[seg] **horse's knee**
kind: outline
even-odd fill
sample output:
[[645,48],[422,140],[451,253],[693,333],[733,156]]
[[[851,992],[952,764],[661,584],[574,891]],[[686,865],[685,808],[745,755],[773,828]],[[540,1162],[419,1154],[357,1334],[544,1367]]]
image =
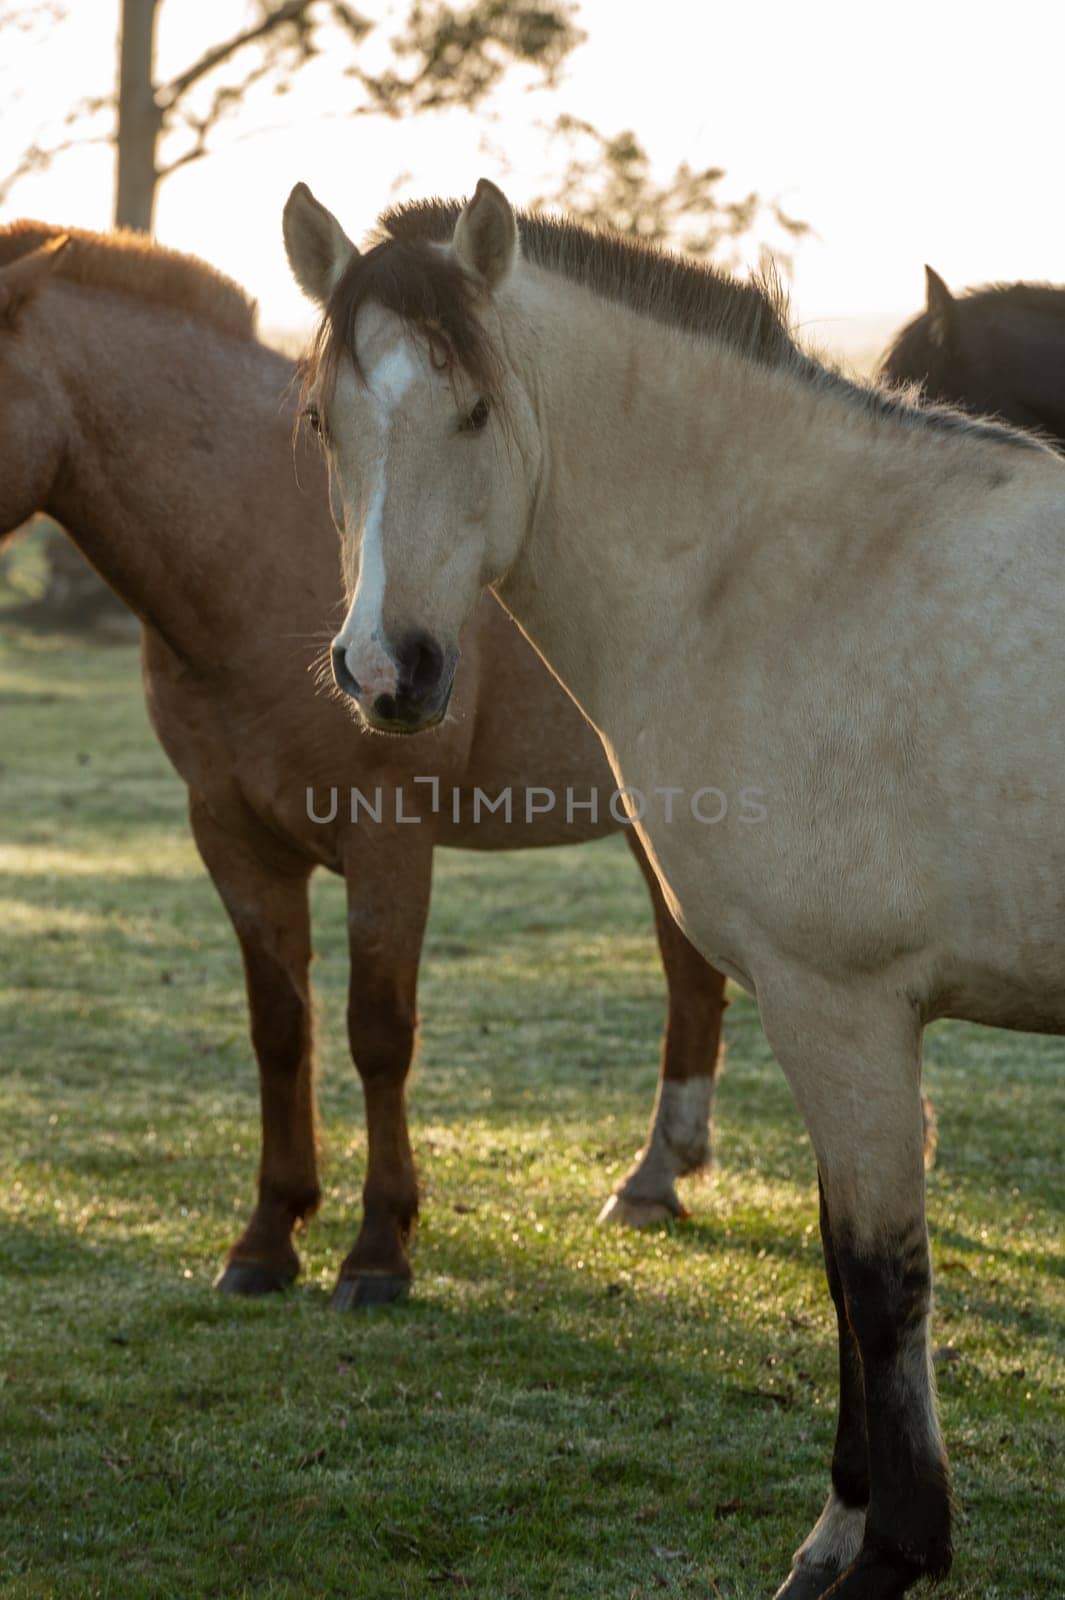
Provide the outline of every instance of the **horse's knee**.
[[283,1064],[299,1060],[308,1046],[311,1032],[311,1006],[309,990],[303,978],[275,956],[265,950],[245,948],[244,956],[250,1011],[250,1025],[253,1044],[261,1061]]
[[347,1009],[347,1030],[352,1057],[364,1082],[405,1077],[414,1049],[417,1031],[417,1014],[415,1004],[392,985],[384,984],[352,989]]

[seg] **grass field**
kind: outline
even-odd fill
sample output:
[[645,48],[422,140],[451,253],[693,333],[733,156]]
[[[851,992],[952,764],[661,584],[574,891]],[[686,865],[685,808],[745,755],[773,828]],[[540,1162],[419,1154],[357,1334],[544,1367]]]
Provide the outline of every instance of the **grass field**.
[[[653,1091],[663,995],[644,891],[620,840],[574,852],[486,858],[440,853],[422,988],[423,1035],[411,1106],[425,1193],[412,1300],[400,1308],[343,1319],[326,1305],[334,1273],[353,1237],[364,1153],[359,1089],[343,1043],[343,903],[338,884],[322,880],[315,894],[326,1199],[302,1245],[305,1275],[293,1293],[267,1303],[220,1302],[211,1279],[250,1207],[257,1156],[256,1090],[236,947],[186,832],[183,791],[146,728],[134,648],[39,637],[0,629],[0,1281],[0,1594],[6,1597],[287,1596],[429,1597],[768,1597],[823,1500],[835,1408],[835,1339],[820,1261],[811,1153],[749,1001],[736,997],[727,1018],[729,1064],[719,1098],[716,1173],[686,1192],[695,1220],[637,1237],[598,1232],[594,1215],[642,1137]],[[1065,1287],[1062,1246],[1065,1044],[950,1025],[928,1035],[928,1085],[940,1109],[940,1162],[930,1181],[943,1409],[960,1499],[960,1556],[943,1596],[1019,1600],[1065,1593]]]

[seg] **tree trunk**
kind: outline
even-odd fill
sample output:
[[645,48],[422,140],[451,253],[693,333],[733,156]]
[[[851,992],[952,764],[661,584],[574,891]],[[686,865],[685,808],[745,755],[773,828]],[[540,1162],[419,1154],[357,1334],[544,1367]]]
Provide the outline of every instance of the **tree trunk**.
[[116,186],[114,213],[114,224],[151,233],[158,176],[156,154],[162,119],[155,97],[154,74],[155,25],[159,0],[123,0],[120,39]]
[[[159,0],[122,0],[118,71],[118,104],[114,225],[151,233],[158,179],[157,148],[163,118],[155,99],[154,72],[155,26]],[[61,629],[113,629],[127,619],[131,631],[136,625],[130,613],[80,555],[76,548],[65,540],[53,539],[47,548],[47,579],[45,589],[33,608],[33,620]]]

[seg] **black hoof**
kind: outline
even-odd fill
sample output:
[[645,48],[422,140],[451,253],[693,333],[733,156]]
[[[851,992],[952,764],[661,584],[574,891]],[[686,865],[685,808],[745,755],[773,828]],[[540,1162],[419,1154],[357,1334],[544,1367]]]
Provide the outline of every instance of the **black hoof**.
[[378,1274],[363,1274],[355,1277],[342,1277],[338,1282],[331,1301],[332,1309],[339,1311],[347,1311],[396,1303],[406,1298],[411,1286],[409,1278],[394,1275]]
[[222,1294],[243,1297],[257,1297],[285,1291],[294,1281],[298,1271],[258,1262],[237,1260],[227,1264],[217,1279],[214,1287]]
[[910,1564],[864,1549],[855,1562],[842,1573],[831,1587],[824,1592],[824,1600],[898,1600],[926,1574]]
[[838,1568],[804,1565],[793,1569],[787,1580],[777,1591],[774,1600],[820,1600],[821,1596],[825,1595],[839,1575]]

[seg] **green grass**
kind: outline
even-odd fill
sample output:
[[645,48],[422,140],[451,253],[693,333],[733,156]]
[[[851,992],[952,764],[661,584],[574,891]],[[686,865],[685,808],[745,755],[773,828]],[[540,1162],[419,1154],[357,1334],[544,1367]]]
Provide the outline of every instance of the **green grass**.
[[[835,1408],[835,1345],[820,1261],[811,1154],[750,1002],[737,996],[728,1015],[729,1067],[719,1096],[717,1173],[687,1190],[695,1221],[634,1238],[596,1231],[595,1212],[641,1140],[653,1091],[663,990],[642,886],[620,841],[573,852],[487,858],[440,853],[422,986],[423,1036],[412,1096],[413,1132],[425,1190],[413,1299],[403,1308],[341,1319],[327,1309],[328,1288],[354,1235],[364,1151],[359,1088],[343,1043],[343,895],[331,880],[316,889],[325,1202],[302,1245],[306,1274],[292,1294],[266,1303],[219,1302],[211,1279],[250,1207],[257,1154],[256,1092],[236,947],[186,832],[183,792],[146,728],[134,649],[6,632],[0,643],[0,1194],[0,1595],[14,1597],[264,1596],[499,1597],[769,1596],[822,1502]],[[999,1600],[1062,1595],[1065,1566],[1065,1288],[1060,1238],[1065,1044],[947,1025],[928,1036],[928,1081],[940,1111],[941,1155],[929,1189],[938,1279],[941,1402],[961,1500],[960,1553],[945,1596]]]

